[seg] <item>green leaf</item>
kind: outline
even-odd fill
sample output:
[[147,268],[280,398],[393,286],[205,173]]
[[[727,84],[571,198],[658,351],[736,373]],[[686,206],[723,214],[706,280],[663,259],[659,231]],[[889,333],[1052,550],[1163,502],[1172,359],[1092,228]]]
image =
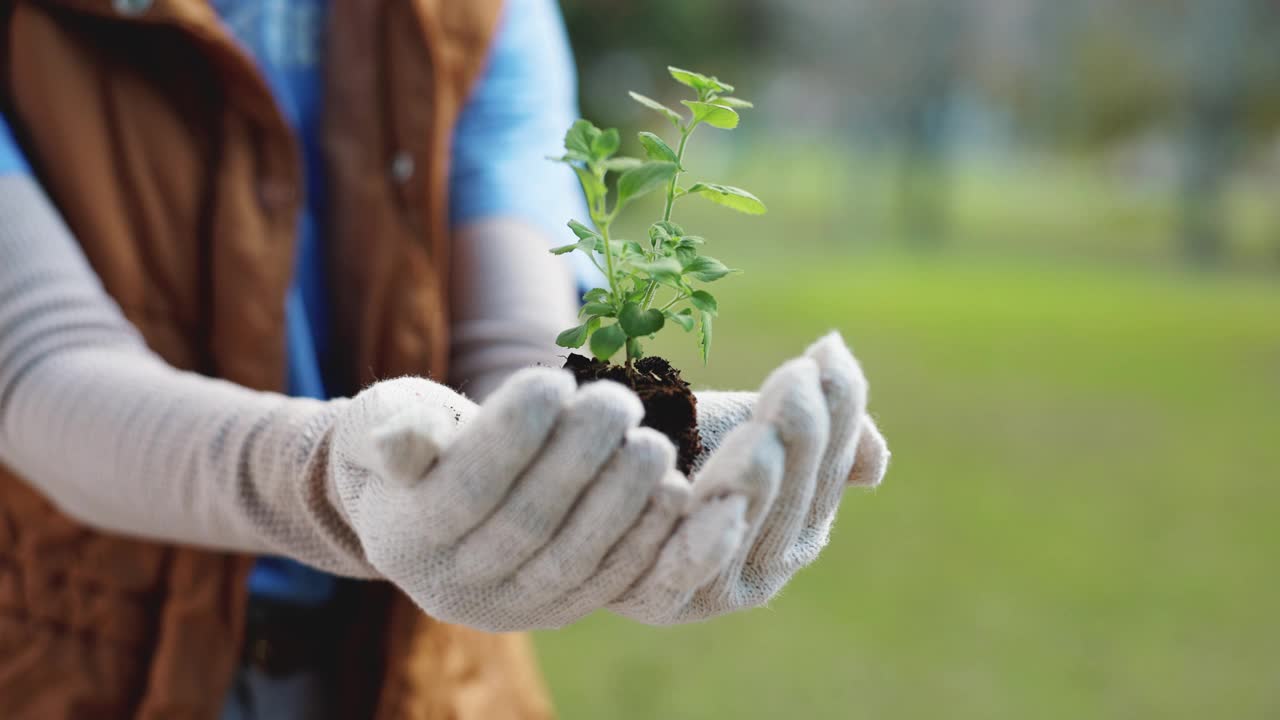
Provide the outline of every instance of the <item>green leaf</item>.
[[669,66],[668,70],[672,77],[678,82],[701,92],[706,91],[718,93],[733,92],[734,87],[720,81],[716,78],[691,71]]
[[715,281],[733,272],[718,260],[709,256],[698,256],[683,268],[684,274],[692,275],[696,279],[706,282]]
[[730,107],[731,108],[752,108],[755,106],[749,101],[734,97],[719,97],[714,101],[718,104]]
[[649,335],[657,332],[663,327],[665,320],[662,312],[654,308],[642,309],[637,303],[626,303],[618,314],[618,323],[629,337],[637,337]]
[[688,189],[688,194],[697,193],[717,203],[744,213],[756,215],[765,213],[767,209],[761,200],[748,191],[736,187],[712,183],[696,183]]
[[546,156],[546,159],[555,162],[563,163],[572,165],[582,163],[589,163],[592,158],[575,151],[570,151],[561,156]]
[[672,239],[668,228],[660,221],[650,226],[648,233],[651,243],[655,248],[663,244]]
[[584,304],[580,311],[580,316],[584,317],[590,316],[613,317],[615,314],[614,307],[610,304],[597,301],[594,301]]
[[591,171],[586,168],[574,165],[573,168],[579,179],[584,191],[589,206],[595,206],[599,198],[604,197],[607,193],[607,189],[601,180],[596,177]]
[[[601,235],[582,223],[575,220],[570,220],[567,225],[571,230],[580,240],[574,247],[588,253],[600,250],[603,239]],[[552,253],[561,254],[558,250],[563,250],[563,247],[553,249]]]
[[739,120],[739,114],[729,107],[712,103],[686,100],[680,101],[693,111],[694,123],[703,122],[714,127],[722,129],[732,129],[738,126]]
[[582,324],[564,331],[559,334],[556,339],[556,344],[562,347],[571,348],[579,348],[586,342],[588,337],[600,326],[600,318],[593,317]]
[[591,153],[594,158],[598,160],[603,160],[612,156],[618,149],[620,145],[620,136],[619,132],[615,127],[601,132],[593,137],[591,141]]
[[678,82],[689,87],[699,90],[704,88],[708,85],[710,78],[702,74],[677,68],[673,66],[668,66],[668,70],[671,76]]
[[674,163],[664,162],[648,162],[622,173],[618,180],[618,207],[622,206],[631,200],[658,189],[675,175],[677,167]]
[[566,133],[564,140],[564,147],[569,153],[578,155],[587,159],[593,155],[592,150],[593,139],[601,133],[589,120],[579,119],[574,122]]
[[583,303],[602,301],[609,297],[609,292],[604,288],[590,288],[583,296]]
[[677,246],[674,250],[676,259],[681,263],[682,267],[687,266],[695,260],[698,256],[697,249],[690,247]]
[[656,221],[655,225],[660,225],[671,237],[678,237],[686,235],[683,227],[671,221],[666,220]]
[[653,99],[635,92],[629,92],[630,96],[639,103],[664,115],[677,128],[681,127],[682,121],[682,116],[674,110]]
[[678,163],[677,153],[658,136],[650,132],[641,132],[637,135],[641,144],[645,148],[648,158],[653,161]]
[[638,262],[631,264],[635,269],[645,273],[656,280],[676,283],[680,282],[680,277],[685,271],[680,262],[673,258],[662,257],[650,262]]
[[698,236],[682,236],[677,246],[679,248],[694,248],[705,243],[705,238]]
[[704,290],[696,290],[691,294],[690,301],[692,305],[702,311],[715,316],[718,311],[718,304],[715,298],[711,294]]
[[637,167],[643,164],[642,160],[636,158],[626,157],[615,157],[604,161],[604,166],[608,171],[621,172]]
[[594,331],[590,337],[590,350],[595,357],[602,361],[608,361],[624,344],[627,338],[626,334],[618,324],[612,324]]
[[590,239],[597,239],[601,238],[600,234],[584,224],[576,220],[570,220],[567,225],[578,238],[583,240]]
[[682,278],[674,280],[666,279],[659,279],[660,283],[675,290],[680,293],[687,294],[693,290],[692,286]]
[[651,243],[655,249],[661,247],[670,250],[677,245],[677,241],[683,234],[684,230],[678,225],[672,222],[659,220],[649,227],[649,236]]
[[573,244],[555,247],[550,250],[551,254],[560,255],[566,254],[575,250],[581,250],[589,254],[598,249],[601,238],[589,236]]
[[708,361],[710,348],[712,340],[712,315],[704,311],[700,315],[699,346],[701,358],[705,365]]
[[687,332],[692,330],[695,324],[695,320],[692,316],[692,310],[687,307],[678,312],[667,311],[663,314],[670,320],[678,324]]

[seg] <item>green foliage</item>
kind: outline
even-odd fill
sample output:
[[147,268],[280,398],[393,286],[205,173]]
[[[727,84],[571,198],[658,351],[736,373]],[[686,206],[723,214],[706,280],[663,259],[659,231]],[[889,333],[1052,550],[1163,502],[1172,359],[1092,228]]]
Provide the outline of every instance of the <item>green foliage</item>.
[[707,256],[697,256],[684,266],[683,271],[686,274],[704,282],[711,282],[719,279],[733,272],[717,259]]
[[679,113],[659,102],[648,97],[632,91],[628,94],[639,103],[647,107],[660,113],[670,121],[675,127],[680,128],[682,125],[682,119]]
[[690,300],[694,307],[701,311],[706,312],[714,316],[718,311],[718,305],[716,299],[708,292],[704,290],[696,290],[691,295]]
[[[670,322],[688,332],[697,327],[699,353],[705,363],[712,340],[712,320],[719,311],[717,300],[708,291],[693,287],[695,282],[713,282],[735,272],[718,260],[699,252],[706,239],[690,233],[670,219],[676,200],[695,194],[747,214],[764,214],[766,206],[751,192],[722,184],[698,182],[683,190],[678,183],[689,138],[701,124],[727,130],[737,127],[740,119],[737,110],[753,107],[749,101],[722,96],[735,88],[714,77],[670,66],[672,79],[696,92],[695,99],[681,101],[690,110],[687,116],[657,101],[632,91],[631,98],[666,117],[680,133],[676,149],[652,132],[640,132],[638,138],[647,159],[616,156],[622,144],[617,129],[602,130],[585,119],[576,120],[564,136],[565,155],[553,159],[573,166],[581,183],[595,230],[574,219],[568,224],[578,241],[551,249],[556,255],[579,251],[586,254],[607,279],[607,288],[594,288],[583,295],[582,324],[559,334],[557,344],[571,349],[587,345],[594,356],[606,361],[625,347],[628,365],[643,355],[642,338],[651,338]],[[647,244],[611,238],[610,230],[619,213],[634,199],[665,188],[664,215],[649,227]],[[609,182],[611,174],[615,190],[610,204]]]
[[713,76],[708,76],[698,73],[669,66],[668,70],[672,77],[678,82],[697,91],[700,97],[712,94],[717,95],[734,91],[734,86],[721,82]]
[[712,337],[712,314],[705,311],[699,313],[700,317],[699,334],[698,339],[700,356],[704,364],[708,361]]
[[748,214],[762,214],[766,212],[766,207],[756,196],[745,190],[736,187],[712,183],[696,183],[685,192],[689,194],[698,194],[714,202]]
[[678,163],[678,157],[675,151],[668,146],[660,137],[652,133],[646,132],[640,132],[638,136],[641,143],[643,145],[650,160],[663,162]]
[[724,129],[732,129],[738,126],[739,118],[737,112],[727,106],[710,103],[685,100],[681,102],[692,110],[694,119],[699,122],[703,122],[714,127]]
[[664,312],[665,317],[681,326],[687,332],[692,331],[695,326],[695,322],[692,316],[692,310],[689,308],[684,308],[677,312],[667,311]]
[[564,347],[573,348],[578,348],[585,344],[589,335],[599,327],[600,323],[600,317],[591,317],[588,321],[580,325],[562,332],[557,338],[557,344]]
[[633,199],[644,195],[655,190],[672,179],[678,170],[675,162],[646,162],[632,168],[622,173],[617,183],[618,197],[616,207],[620,208]]
[[617,352],[627,341],[627,336],[619,324],[613,324],[596,330],[590,337],[590,349],[597,358],[607,359]]
[[619,314],[618,319],[619,324],[629,337],[636,338],[654,334],[663,327],[665,319],[661,311],[655,308],[644,309],[637,303],[629,302],[623,306]]

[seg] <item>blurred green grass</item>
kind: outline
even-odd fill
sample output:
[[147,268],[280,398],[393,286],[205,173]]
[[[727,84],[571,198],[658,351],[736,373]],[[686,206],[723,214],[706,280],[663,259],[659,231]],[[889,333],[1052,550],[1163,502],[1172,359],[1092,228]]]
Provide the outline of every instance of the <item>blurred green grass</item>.
[[566,629],[536,636],[546,675],[564,718],[1126,718],[1280,717],[1280,646],[1277,508],[1280,504],[1280,295],[1274,278],[1244,273],[1183,273],[1161,266],[1132,266],[1097,257],[1067,263],[1055,252],[1006,260],[958,245],[929,258],[860,250],[801,228],[837,222],[830,213],[775,200],[770,220],[718,219],[708,250],[748,272],[716,284],[723,311],[709,367],[697,362],[691,337],[672,331],[652,349],[676,361],[699,387],[756,388],[768,371],[829,329],[841,330],[872,380],[871,407],[896,453],[884,487],[847,496],[829,550],[768,608],[681,628],[653,629],[601,614]]

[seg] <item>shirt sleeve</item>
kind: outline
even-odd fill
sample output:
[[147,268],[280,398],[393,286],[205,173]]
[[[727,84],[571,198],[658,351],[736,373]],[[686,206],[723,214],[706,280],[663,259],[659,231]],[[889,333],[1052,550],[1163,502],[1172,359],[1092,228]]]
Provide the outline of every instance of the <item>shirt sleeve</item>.
[[0,113],[0,176],[7,175],[30,175],[31,171],[24,154],[14,138],[6,118]]
[[329,459],[336,426],[350,407],[347,400],[320,401],[252,390],[224,381],[173,368],[155,354],[106,291],[68,227],[37,183],[30,176],[0,176],[0,461],[69,515],[93,527],[125,535],[249,553],[289,557],[322,570],[364,578],[378,578],[334,499],[329,470],[345,461]]
[[[564,132],[578,116],[576,73],[562,17],[555,0],[507,0],[484,73],[461,113],[455,133],[451,172],[451,222],[454,227],[483,218],[500,217],[521,219],[544,231],[551,245],[565,244],[574,240],[565,224],[572,218],[588,222],[585,200],[571,168],[546,158],[561,155]],[[580,285],[595,286],[599,277],[587,259],[576,253],[567,256],[575,265],[575,275]]]

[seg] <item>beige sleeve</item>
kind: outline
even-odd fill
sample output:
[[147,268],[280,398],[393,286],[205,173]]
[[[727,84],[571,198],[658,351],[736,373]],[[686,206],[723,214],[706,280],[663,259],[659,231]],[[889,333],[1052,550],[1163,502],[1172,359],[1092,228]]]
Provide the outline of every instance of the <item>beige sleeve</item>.
[[523,221],[494,217],[460,227],[455,238],[451,276],[453,317],[452,322],[453,339],[450,383],[474,399],[482,400],[515,370],[536,365],[560,367],[569,351],[554,344],[556,335],[577,323],[577,293],[569,263],[549,252],[550,243],[544,232]]
[[335,573],[373,577],[354,535],[326,500],[327,439],[347,400],[323,402],[252,391],[233,384],[174,369],[149,350],[102,287],[71,234],[34,179],[0,176],[0,460],[74,517],[94,527],[130,535],[236,551],[286,555]]
[[[33,179],[0,176],[0,459],[72,516],[92,526],[129,535],[237,551],[286,555],[328,571],[355,576],[374,576],[355,535],[327,498],[330,437],[349,400],[317,401],[258,391],[172,368],[150,350],[103,289],[70,232]],[[533,227],[512,220],[487,220],[461,229],[455,267],[455,381],[472,397],[483,398],[516,369],[535,364],[559,364],[554,335],[574,322],[575,302],[568,266],[546,251],[546,239]]]

